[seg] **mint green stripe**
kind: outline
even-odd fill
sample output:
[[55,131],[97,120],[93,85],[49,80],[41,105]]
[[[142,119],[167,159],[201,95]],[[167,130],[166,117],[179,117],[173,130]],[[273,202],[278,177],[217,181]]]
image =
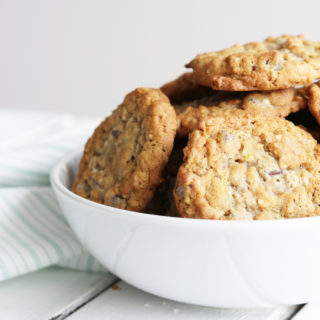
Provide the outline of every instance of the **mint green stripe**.
[[86,266],[87,271],[88,270],[92,270],[94,262],[94,260],[91,255],[88,255]]
[[[10,236],[18,241],[21,245],[23,247],[28,251],[31,256],[33,255],[29,252],[29,249],[20,238],[18,235],[17,235],[11,230],[2,223],[1,226],[1,228],[5,230],[6,233],[10,235]],[[12,247],[13,247],[15,251],[19,256],[25,265],[25,269],[28,271],[31,269],[28,265],[28,264],[24,258],[23,254],[21,254],[20,250],[14,245],[11,243],[10,243]]]
[[[72,255],[75,255],[76,253],[74,249],[70,244],[70,243],[63,237],[67,235],[65,234],[62,236],[56,232],[57,231],[52,228],[50,228],[53,234],[64,242],[70,250]],[[40,201],[46,210],[47,210],[53,214],[53,216],[57,216],[57,213],[53,210],[51,210],[48,206],[47,208],[47,203],[42,201],[42,199],[38,199],[36,191],[31,191],[31,195],[36,198],[36,200]],[[30,199],[25,198],[24,200],[29,202],[29,204],[31,204]],[[39,219],[38,222],[42,224],[48,229],[49,229],[48,226],[44,225]],[[62,221],[62,224],[67,227],[66,221]],[[63,234],[62,231],[61,233]],[[39,211],[39,208],[38,209]]]
[[82,255],[79,255],[75,263],[75,266],[79,268],[80,267],[81,269],[82,265],[81,261]]
[[39,165],[47,167],[50,165],[52,165],[52,157],[50,157],[44,158],[42,151],[41,153],[35,151],[29,154],[23,154],[23,156],[19,156],[13,155],[6,161],[0,161],[6,163],[10,161],[12,159],[15,161],[25,163],[30,163],[33,165],[31,166]]
[[67,261],[67,265],[72,268],[75,268],[76,266],[75,260],[76,261],[79,259],[77,258],[72,258]]
[[[53,241],[53,240],[40,230],[36,227],[31,225],[30,226],[34,231],[35,232],[45,239],[51,246],[53,248],[60,260],[65,259],[65,257],[61,249],[57,244],[57,243]],[[20,200],[24,207],[25,207],[30,216],[30,214],[32,211],[33,210],[37,210],[38,208],[31,206],[31,209],[30,207],[30,203],[26,203],[26,199],[22,199],[22,201]],[[39,220],[36,221],[43,226],[47,229],[49,229]],[[18,209],[16,210],[19,212],[20,216],[22,215],[21,211]]]
[[[26,226],[28,235],[24,234],[27,237],[34,242],[37,246],[41,247],[46,256],[47,256],[48,262],[53,263],[52,257],[51,257],[47,251],[47,250],[43,245],[42,243],[39,243],[38,239],[34,237],[33,231],[29,230],[28,231],[28,227],[30,229],[29,225],[26,223],[24,222],[28,220],[24,220],[22,221]],[[11,216],[7,215],[6,217],[11,223],[13,225],[18,229],[20,229],[22,234],[22,232],[21,227],[17,224]],[[39,261],[41,266],[44,265],[40,262],[42,261]],[[15,212],[16,214],[16,209]],[[40,257],[39,258],[40,260]]]
[[[60,214],[58,212],[60,209],[57,204],[56,208],[53,207],[52,204],[48,203],[47,199],[45,199],[41,193],[36,190],[32,190],[32,192],[44,206],[50,210],[57,218],[67,226],[67,222],[65,218]],[[51,196],[54,197],[53,193]]]
[[63,225],[68,230],[73,234],[73,232],[70,228],[68,223],[66,219],[63,215],[57,201],[55,200],[55,196],[51,188],[52,187],[44,187],[43,190],[32,190],[35,195],[42,204],[52,212],[56,218],[60,220]]
[[70,259],[63,261],[59,263],[59,265],[67,267],[72,268],[72,267],[70,263]]
[[[14,184],[20,187],[24,186],[23,183],[27,183],[28,184],[32,183],[36,181],[37,183],[48,182],[47,185],[49,185],[49,175],[45,177],[40,177],[24,176],[11,174],[6,172],[6,174],[4,174],[0,172],[0,181],[3,181],[3,184],[13,185]],[[10,179],[9,181],[7,180]]]
[[[11,254],[10,251],[3,247],[2,248],[7,254],[12,261],[12,263],[14,266],[16,270],[16,274],[19,274],[20,272],[18,265],[16,261]],[[6,243],[6,245],[12,247],[12,245],[8,242],[6,238],[4,238],[0,233],[0,238],[2,242]]]
[[70,267],[77,268],[79,268],[80,262],[80,255],[79,255],[74,258],[69,260],[69,263]]
[[18,172],[22,173],[26,175],[32,175],[46,177],[48,176],[48,172],[40,172],[26,169],[20,168],[22,167],[17,167],[11,166],[7,164],[0,163],[1,164],[1,168],[3,168],[7,170],[10,170],[14,172]]
[[[71,232],[67,225],[65,221],[64,220],[60,226],[60,227],[64,227],[69,232],[70,236],[69,238],[68,234],[61,231],[60,235],[53,227],[52,229],[50,225],[48,226],[45,224],[40,220],[37,221],[42,224],[42,225],[53,233],[56,237],[57,238],[64,242],[69,249],[70,254],[73,255],[77,254],[77,252],[75,252],[75,248],[72,247],[69,242],[74,241],[73,236],[71,239]],[[24,201],[27,201],[29,206],[33,206],[32,199],[31,201],[30,196],[34,197],[35,201],[39,201],[39,200],[33,193],[31,190],[28,198],[24,198]],[[50,212],[55,218],[56,213],[51,211],[44,205],[42,210],[46,210]],[[57,225],[55,221],[54,223],[52,224]],[[39,211],[39,207],[34,207],[38,209]],[[48,216],[46,217],[50,218],[52,217]],[[68,240],[66,240],[65,236],[66,238],[67,236]],[[59,221],[56,222],[60,223]]]
[[[28,181],[30,180],[24,181],[20,178],[21,179],[15,179],[11,177],[4,179],[6,181],[1,181],[3,177],[1,177],[0,180],[0,186],[1,188],[26,187],[35,186],[33,187],[40,186],[49,186],[50,183],[49,178],[45,180],[34,180]],[[8,183],[7,179],[10,179],[10,183]]]
[[25,176],[9,174],[8,173],[4,174],[0,172],[0,185],[5,187],[6,186],[12,186],[14,185],[20,187],[33,185],[35,186],[42,185],[46,185],[48,186],[50,184],[49,180],[49,176],[45,177],[40,177]]
[[[52,241],[50,241],[46,235],[40,230],[29,222],[25,216],[25,215],[16,205],[12,204],[10,200],[7,197],[2,194],[2,200],[6,202],[6,203],[15,213],[21,220],[30,230],[29,232],[31,235],[32,240],[43,249],[48,258],[48,261],[52,263],[53,262],[52,258],[42,244],[40,244],[38,240],[34,238],[33,234],[36,234],[43,238],[47,241],[48,245],[52,245]],[[32,248],[28,247],[35,257],[36,261],[38,261],[38,267],[43,266],[40,259],[38,255]],[[56,250],[58,257],[60,256],[58,252]],[[6,199],[3,199],[3,197],[6,197]],[[58,251],[60,250],[58,247]],[[54,247],[55,243],[53,246]]]
[[11,158],[6,159],[4,158],[0,159],[0,167],[1,167],[3,163],[5,166],[9,166],[12,168],[16,168],[31,171],[41,172],[44,174],[48,174],[48,167],[52,166],[53,162],[54,162],[54,158],[45,159],[48,161],[42,161],[44,160],[39,157],[35,157],[34,153],[32,156],[33,157],[29,157],[24,155],[23,157],[13,155],[9,157]]
[[[34,189],[33,191],[43,202],[47,207],[50,206],[50,208],[54,211],[56,211],[52,206],[48,204],[48,201],[52,200],[52,198],[50,199],[50,195],[51,195],[52,197],[52,192],[49,196],[49,192],[52,190],[46,188],[46,190],[43,190],[42,194]],[[91,255],[86,253],[87,258],[85,259],[86,261],[86,263],[84,262],[82,263],[84,267],[87,270],[94,270],[95,268],[101,270],[102,270],[101,266],[97,261],[96,266],[97,264],[96,268],[94,265],[96,261]],[[59,215],[63,221],[65,221],[62,216]],[[43,200],[42,197],[43,197],[46,196],[45,199],[47,200]],[[79,256],[79,264],[80,262],[81,256],[80,258]],[[48,200],[47,198],[48,195]]]
[[[3,240],[7,245],[7,246],[12,248],[10,249],[17,254],[23,262],[25,266],[25,269],[28,270],[28,265],[26,261],[20,251],[17,247],[17,246],[12,243],[12,242],[5,238],[6,237],[1,236]],[[5,228],[7,231],[4,231],[3,234],[8,234],[10,233],[10,229],[8,233],[8,229],[9,228],[5,226],[3,222],[2,223],[0,227],[0,231],[2,227],[3,231]],[[17,261],[12,256],[12,260],[13,260],[19,274],[20,273],[21,273],[18,266]]]
[[[3,275],[1,279],[5,279],[9,278],[9,272],[7,267],[5,263],[1,258],[0,261],[0,270],[2,274]],[[8,251],[3,247],[1,249],[3,250],[12,261],[14,261]],[[16,264],[14,262],[15,267],[17,268]],[[1,234],[0,237],[1,239]]]
[[[28,233],[29,233],[28,238],[29,238],[40,247],[42,248],[44,252],[48,259],[48,262],[53,262],[51,257],[43,246],[44,245],[37,240],[33,235],[33,233],[35,234],[39,234],[41,237],[41,232],[38,231],[37,228],[32,225],[24,216],[19,209],[15,205],[11,203],[7,196],[2,194],[1,196],[1,200],[5,202],[8,207],[17,215],[26,226],[30,229]],[[37,265],[39,267],[43,266],[43,265],[39,256],[35,250],[34,251],[32,247],[24,245],[29,250]],[[12,218],[10,214],[9,213],[6,217],[16,228],[21,230],[21,234],[23,232],[18,224]],[[20,242],[24,244],[23,240],[19,238]]]

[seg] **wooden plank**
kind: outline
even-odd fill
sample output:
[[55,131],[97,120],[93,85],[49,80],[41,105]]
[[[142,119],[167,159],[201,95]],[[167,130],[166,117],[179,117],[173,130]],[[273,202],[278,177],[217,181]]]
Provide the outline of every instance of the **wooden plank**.
[[316,303],[310,303],[304,306],[292,319],[293,320],[319,320],[320,318],[320,302]]
[[110,288],[106,291],[67,318],[69,320],[100,320],[104,319],[121,320],[129,320],[140,319],[148,320],[185,319],[183,320],[194,319],[201,320],[208,319],[213,320],[217,319],[230,320],[238,320],[242,319],[251,320],[283,320],[289,317],[295,310],[296,306],[273,309],[251,310],[220,309],[204,307],[200,307],[171,301],[154,296],[141,291],[123,282],[118,282],[119,289]]
[[100,273],[90,273],[65,269],[57,267],[51,267],[43,270],[2,282],[0,285],[0,301],[1,319],[20,320],[36,320],[53,319],[58,320],[62,319],[112,284],[116,279],[113,275]]

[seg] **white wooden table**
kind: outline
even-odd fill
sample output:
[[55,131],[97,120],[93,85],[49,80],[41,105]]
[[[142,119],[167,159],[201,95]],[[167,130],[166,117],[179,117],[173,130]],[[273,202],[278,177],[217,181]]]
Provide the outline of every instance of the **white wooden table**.
[[89,273],[64,269],[56,267],[51,267],[40,271],[0,283],[0,319],[11,320],[42,320],[46,319],[57,320],[65,319],[72,320],[97,320],[108,319],[117,320],[146,319],[150,320],[159,319],[180,319],[241,320],[320,320],[320,303],[301,306],[282,307],[277,309],[245,310],[219,309],[195,306],[171,301],[154,296],[141,291],[119,280],[115,276],[108,274]]

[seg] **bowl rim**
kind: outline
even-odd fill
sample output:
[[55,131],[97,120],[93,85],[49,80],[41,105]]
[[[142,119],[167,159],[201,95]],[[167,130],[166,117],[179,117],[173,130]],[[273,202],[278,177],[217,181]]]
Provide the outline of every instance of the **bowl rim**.
[[80,203],[86,207],[93,207],[103,214],[107,212],[110,214],[116,214],[125,217],[139,219],[146,219],[157,222],[170,223],[189,224],[205,226],[213,226],[245,227],[272,227],[276,226],[280,227],[289,226],[295,226],[313,223],[317,221],[320,222],[320,216],[282,219],[262,220],[215,220],[192,218],[186,218],[166,216],[132,211],[117,208],[97,203],[81,197],[69,190],[60,180],[60,173],[62,168],[67,168],[67,164],[71,162],[76,157],[83,153],[83,148],[65,154],[55,165],[54,165],[50,172],[50,182],[53,189],[61,193],[70,200]]

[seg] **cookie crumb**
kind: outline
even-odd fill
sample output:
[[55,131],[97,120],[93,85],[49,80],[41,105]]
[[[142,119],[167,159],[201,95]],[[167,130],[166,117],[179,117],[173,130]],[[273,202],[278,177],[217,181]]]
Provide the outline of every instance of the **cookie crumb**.
[[116,283],[112,285],[111,289],[114,290],[120,290],[120,288],[117,283]]

